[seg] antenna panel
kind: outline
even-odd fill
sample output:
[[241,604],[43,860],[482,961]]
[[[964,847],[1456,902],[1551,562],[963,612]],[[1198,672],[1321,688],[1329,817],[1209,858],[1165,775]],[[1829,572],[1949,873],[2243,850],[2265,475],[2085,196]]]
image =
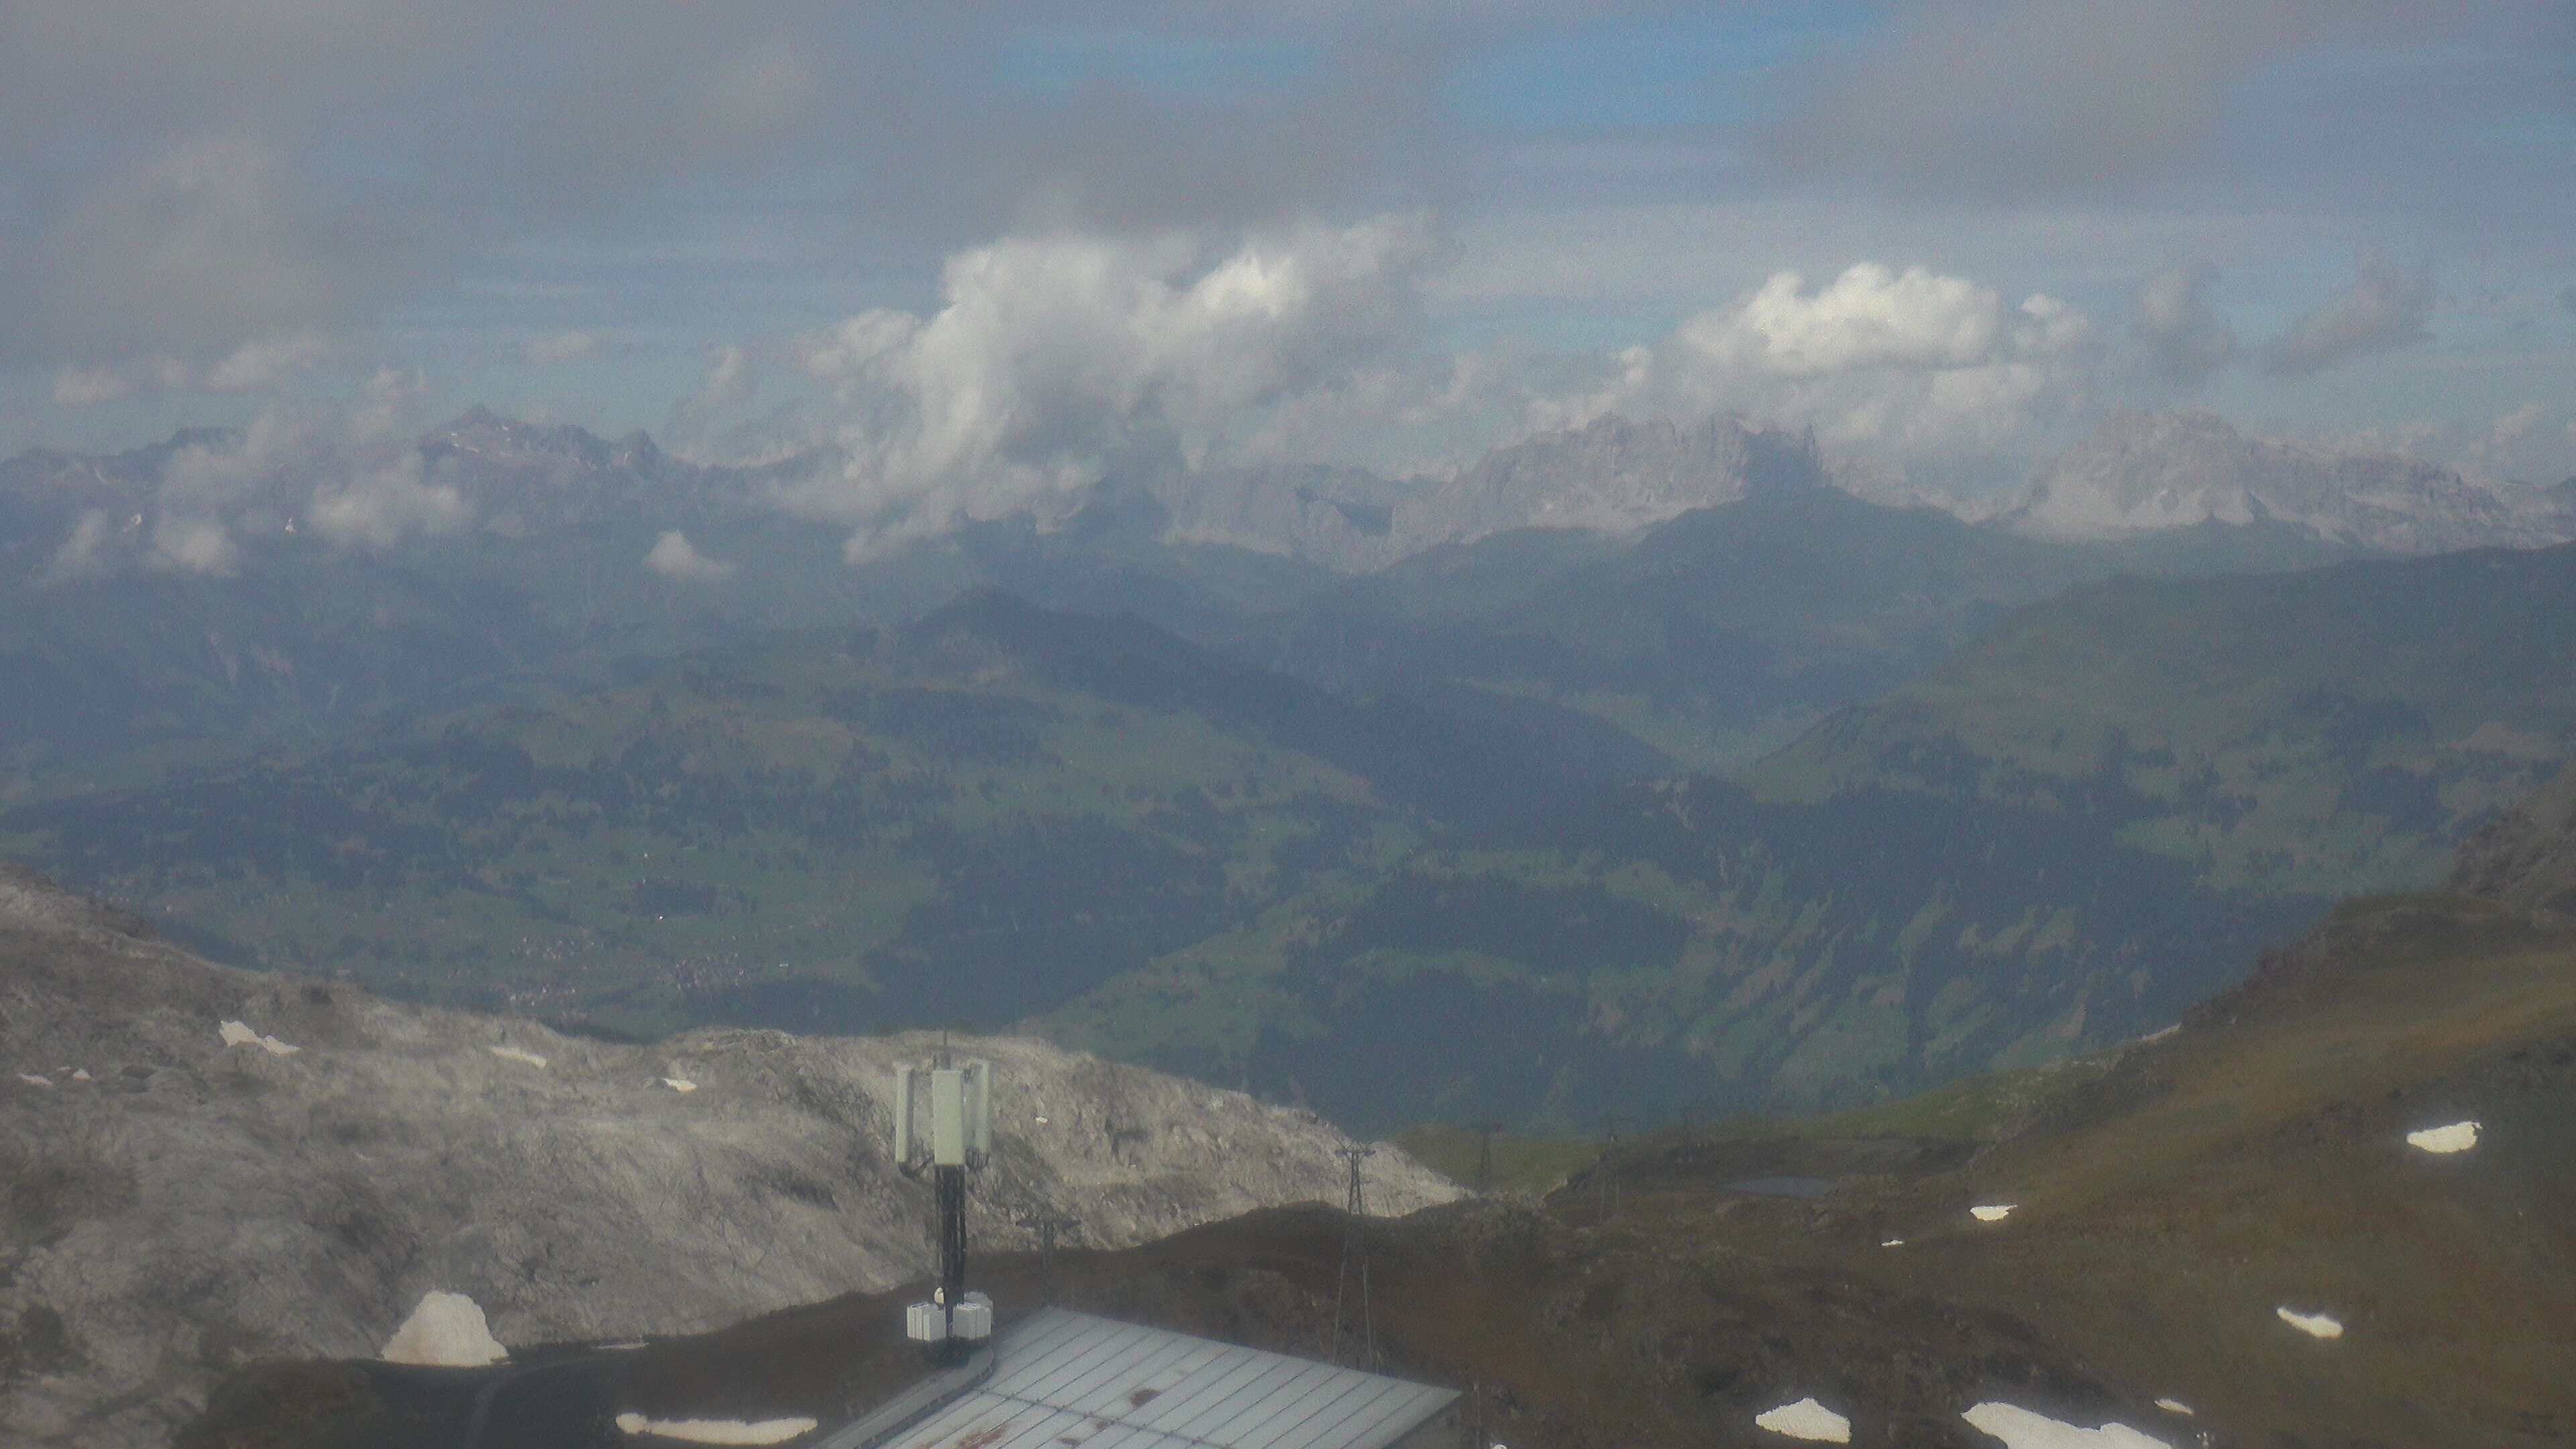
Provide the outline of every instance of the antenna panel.
[[967,1136],[970,1124],[966,1089],[968,1072],[962,1069],[944,1068],[931,1071],[932,1155],[934,1166],[966,1166]]
[[898,1165],[909,1164],[912,1156],[912,1121],[914,1105],[916,1071],[907,1065],[895,1068],[895,1097],[893,1111],[894,1133],[894,1160]]
[[976,1060],[968,1063],[969,1129],[967,1147],[979,1157],[990,1157],[992,1141],[992,1067],[988,1061]]

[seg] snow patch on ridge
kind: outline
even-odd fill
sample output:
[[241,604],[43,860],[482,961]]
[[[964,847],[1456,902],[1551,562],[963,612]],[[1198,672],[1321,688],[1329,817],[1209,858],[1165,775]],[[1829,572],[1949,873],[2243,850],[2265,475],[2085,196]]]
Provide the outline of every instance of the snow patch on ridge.
[[692,1080],[674,1077],[661,1078],[662,1084],[678,1093],[687,1094],[697,1090],[697,1084]]
[[294,1054],[300,1050],[299,1046],[284,1043],[274,1037],[260,1034],[240,1020],[224,1020],[219,1027],[219,1034],[224,1045],[228,1048],[235,1045],[256,1044],[268,1053],[281,1056]]
[[2276,1313],[2283,1321],[2300,1330],[2320,1339],[2332,1339],[2341,1337],[2345,1328],[2340,1321],[2325,1313],[2302,1313],[2285,1306],[2276,1307]]
[[548,1057],[515,1046],[503,1045],[487,1046],[488,1051],[495,1056],[510,1060],[522,1062],[542,1069],[548,1065]]
[[1850,1424],[1847,1418],[1824,1407],[1813,1396],[1757,1414],[1754,1422],[1758,1427],[1795,1439],[1836,1443],[1850,1443]]
[[690,1419],[686,1420],[653,1420],[632,1411],[617,1415],[616,1425],[626,1436],[649,1436],[706,1444],[733,1445],[763,1445],[781,1443],[815,1430],[818,1421],[809,1417],[786,1418],[758,1421]]
[[450,1367],[481,1367],[507,1357],[507,1349],[491,1336],[484,1312],[465,1294],[433,1290],[425,1294],[411,1314],[382,1349],[380,1356],[386,1362]]
[[1995,1222],[2003,1220],[2015,1209],[2015,1204],[1976,1205],[1969,1210],[1974,1218],[1982,1222]]
[[1961,1415],[1971,1426],[2004,1442],[2006,1449],[2173,1449],[2167,1442],[2116,1422],[2088,1429],[2012,1405],[1991,1401],[1977,1404]]
[[2451,1154],[2471,1149],[2477,1145],[2481,1124],[2470,1120],[2409,1133],[2406,1139],[2409,1145],[2426,1152],[2436,1154]]

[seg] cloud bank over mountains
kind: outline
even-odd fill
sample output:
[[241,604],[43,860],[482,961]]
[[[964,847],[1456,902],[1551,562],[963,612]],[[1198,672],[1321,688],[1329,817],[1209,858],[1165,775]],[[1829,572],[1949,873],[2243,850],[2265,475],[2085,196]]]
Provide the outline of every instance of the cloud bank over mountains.
[[2435,293],[2429,267],[2409,276],[2378,251],[2364,248],[2355,260],[2356,276],[2350,287],[2298,318],[2263,350],[2264,365],[2272,372],[2295,375],[2311,373],[2364,353],[2430,340],[2426,325]]
[[943,529],[959,519],[1053,512],[1117,469],[1146,474],[1199,466],[1239,445],[1246,416],[1332,394],[1409,345],[1419,326],[1413,281],[1442,248],[1427,218],[1394,215],[1338,230],[1312,227],[1250,240],[1214,260],[1183,234],[1133,242],[1085,236],[1005,241],[954,256],[942,270],[941,305],[928,316],[878,308],[802,341],[800,366],[828,391],[834,409],[829,436],[847,462],[786,490],[785,501],[801,511],[860,525],[853,552]]
[[[2322,433],[2390,424],[2344,370],[2405,378],[2428,436],[2544,406],[2518,447],[2576,470],[2562,398],[2576,369],[2559,298],[2575,265],[2550,199],[2576,186],[2576,123],[2563,86],[2576,18],[2545,0],[2442,9],[2374,0],[1920,0],[1857,11],[1782,3],[1220,6],[1197,0],[861,11],[804,0],[646,0],[609,25],[573,24],[554,0],[100,2],[0,12],[0,445],[137,443],[186,424],[356,392],[380,366],[428,373],[442,412],[474,402],[673,434],[705,456],[781,456],[829,440],[849,464],[797,497],[815,515],[876,531],[1033,508],[1110,470],[1227,460],[1447,468],[1514,437],[1607,412],[1740,413],[1800,428],[1890,474],[2009,472],[2110,408],[2247,404]],[[2470,287],[2522,313],[2509,340],[2473,313]],[[1512,288],[1453,284],[1510,270]]]

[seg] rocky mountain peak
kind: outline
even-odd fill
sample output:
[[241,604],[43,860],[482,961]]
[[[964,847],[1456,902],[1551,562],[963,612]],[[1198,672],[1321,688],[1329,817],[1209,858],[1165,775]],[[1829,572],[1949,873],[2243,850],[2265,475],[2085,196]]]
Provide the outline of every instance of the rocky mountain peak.
[[[932,1251],[930,1188],[897,1175],[887,1156],[892,1069],[932,1051],[936,1036],[827,1039],[717,1028],[638,1045],[567,1036],[526,1020],[398,1005],[337,982],[232,971],[177,950],[122,914],[15,870],[0,872],[0,1394],[13,1442],[118,1448],[167,1443],[219,1376],[257,1358],[374,1356],[428,1291],[467,1294],[504,1345],[681,1333],[918,1276]],[[997,1064],[996,1159],[975,1184],[971,1230],[990,1251],[1029,1247],[1033,1212],[1072,1216],[1081,1247],[1127,1246],[1264,1206],[1340,1197],[1345,1136],[1309,1114],[1018,1038],[959,1038],[956,1050]],[[1370,1201],[1398,1214],[1457,1194],[1391,1147],[1370,1161]]]
[[1396,505],[1393,520],[1396,550],[1402,554],[1518,528],[1568,526],[1625,534],[1696,509],[1735,501],[1763,487],[1808,485],[1822,479],[1810,443],[1754,428],[1733,417],[1711,417],[1688,425],[1661,418],[1635,420],[1609,413],[1580,426],[1538,435],[1492,453],[1448,481]]
[[2425,460],[2394,453],[2342,451],[2300,443],[2246,437],[2209,412],[2128,412],[2110,415],[2093,433],[2046,464],[1996,520],[2017,532],[2044,537],[2095,539],[2207,524],[2281,524],[2331,541],[2380,552],[2425,553],[2484,546],[2539,546],[2576,536],[2576,519],[2535,499],[2514,499]]

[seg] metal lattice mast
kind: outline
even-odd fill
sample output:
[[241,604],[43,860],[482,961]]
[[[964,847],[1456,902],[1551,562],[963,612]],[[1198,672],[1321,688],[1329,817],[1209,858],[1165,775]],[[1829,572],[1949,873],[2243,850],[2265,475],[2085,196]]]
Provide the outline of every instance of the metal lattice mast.
[[1348,1187],[1346,1203],[1346,1228],[1338,1271],[1328,1361],[1339,1363],[1339,1343],[1346,1303],[1346,1292],[1354,1257],[1360,1257],[1361,1293],[1364,1319],[1367,1311],[1367,1268],[1359,1243],[1360,1221],[1365,1212],[1362,1161],[1375,1153],[1373,1148],[1355,1145],[1336,1149],[1348,1166]]
[[[937,1276],[930,1301],[908,1306],[906,1332],[938,1361],[952,1361],[970,1344],[990,1336],[990,1299],[966,1291],[968,1172],[988,1165],[991,1147],[991,1068],[986,1061],[954,1062],[944,1036],[939,1051],[927,1067],[900,1066],[895,1070],[894,1157],[900,1173],[916,1180],[926,1175],[932,1183],[937,1220]],[[916,1107],[927,1107],[931,1130],[925,1135],[915,1132]]]
[[1077,1220],[1049,1213],[1040,1213],[1021,1218],[1022,1225],[1036,1229],[1039,1236],[1041,1283],[1041,1302],[1049,1304],[1053,1303],[1053,1267],[1059,1232],[1079,1227]]

